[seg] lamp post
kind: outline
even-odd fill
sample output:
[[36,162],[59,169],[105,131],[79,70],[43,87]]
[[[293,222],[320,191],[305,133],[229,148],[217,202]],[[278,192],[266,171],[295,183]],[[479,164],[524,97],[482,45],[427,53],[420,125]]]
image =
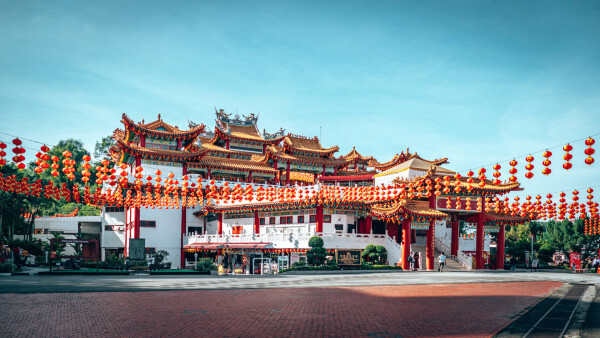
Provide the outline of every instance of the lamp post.
[[195,261],[195,265],[194,266],[198,265],[197,264],[198,253],[196,252],[194,253]]

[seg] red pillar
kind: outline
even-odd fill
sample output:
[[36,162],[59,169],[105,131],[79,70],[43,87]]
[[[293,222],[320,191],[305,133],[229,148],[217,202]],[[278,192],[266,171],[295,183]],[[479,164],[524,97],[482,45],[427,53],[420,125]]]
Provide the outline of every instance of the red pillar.
[[260,221],[258,212],[255,212],[254,219],[254,232],[255,234],[259,234],[260,232]]
[[146,145],[146,137],[145,135],[141,135],[140,138],[140,147],[145,147]]
[[289,185],[290,183],[290,161],[287,162],[286,173],[286,185]]
[[476,269],[483,269],[484,267],[483,255],[484,247],[484,216],[483,212],[477,213],[476,245]]
[[410,265],[408,259],[409,254],[410,256],[410,241],[411,223],[410,218],[406,218],[402,220],[402,234],[403,238],[402,251],[401,259],[402,269],[406,271],[410,270]]
[[[187,207],[182,206],[181,211],[182,211],[181,220],[181,247],[180,264],[180,268],[184,269],[185,265],[184,240],[187,230]],[[187,168],[186,164],[183,164],[182,173],[182,175],[187,175]],[[178,142],[182,142],[179,139]]]
[[180,150],[182,147],[182,141],[181,139],[177,139],[177,150]]
[[372,229],[372,218],[371,216],[367,216],[365,222],[365,232],[366,234],[370,234]]
[[401,239],[398,235],[399,235],[399,225],[394,223],[387,223],[386,221],[386,228],[388,235],[389,236],[393,238],[394,238],[397,243],[400,243]]
[[459,223],[460,225],[457,215],[453,215],[451,221],[451,255],[456,256],[458,255],[459,245]]
[[252,183],[252,171],[249,171],[249,173],[247,181],[248,183]]
[[324,221],[323,214],[323,209],[322,205],[318,205],[316,208],[316,232],[319,233],[323,232],[323,219]]
[[226,140],[226,149],[230,149],[230,141],[228,140]]
[[140,208],[135,208],[134,214],[135,213],[134,223],[134,227],[133,238],[140,238],[141,217],[140,214]]
[[[426,254],[426,266],[427,270],[434,270],[435,250],[435,220],[431,220],[429,226],[427,233]],[[429,208],[436,209],[435,202],[435,195],[432,195],[429,199]]]
[[262,153],[265,154],[266,154],[266,152],[267,144],[263,144],[263,149]]
[[504,224],[500,224],[500,229],[498,234],[497,235],[497,248],[496,265],[498,270],[502,270],[504,269],[505,253],[505,226]]
[[210,180],[211,178],[211,168],[208,168],[207,173],[207,179]]
[[222,235],[223,225],[223,213],[218,213],[218,234],[221,235]]
[[327,166],[323,165],[323,169],[322,174],[324,176],[326,172],[326,167]]

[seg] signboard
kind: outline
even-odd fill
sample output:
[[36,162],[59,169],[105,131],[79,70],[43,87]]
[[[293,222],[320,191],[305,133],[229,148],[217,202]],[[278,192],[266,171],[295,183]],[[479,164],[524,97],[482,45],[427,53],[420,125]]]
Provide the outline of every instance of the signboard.
[[336,249],[336,260],[338,265],[349,266],[356,266],[361,265],[361,254],[362,250],[346,250]]
[[145,259],[145,239],[131,239],[130,237],[129,242],[129,258],[132,259],[137,260],[141,260]]
[[[436,198],[436,209],[442,211],[450,211],[471,212],[477,212],[477,197],[472,196],[440,196]],[[460,202],[461,206],[458,210],[456,206],[457,197],[460,197]],[[470,198],[469,204],[470,206],[470,210],[466,210],[467,202],[468,197]],[[448,197],[450,197],[450,208],[447,208]]]
[[428,230],[430,225],[429,223],[425,223],[411,222],[411,229],[422,230]]
[[290,264],[295,264],[293,263],[299,262],[300,258],[299,260],[299,254],[296,252],[292,252],[290,255]]
[[492,226],[484,226],[484,232],[489,233],[498,233],[500,230],[500,226],[495,226],[496,225]]
[[324,214],[329,214],[334,215],[332,214],[341,215],[353,216],[360,217],[367,216],[368,212],[367,211],[359,210],[352,210],[332,209],[324,209]]
[[572,269],[575,265],[575,269],[581,269],[581,255],[580,253],[572,252],[570,253],[569,254],[569,260],[570,266]]

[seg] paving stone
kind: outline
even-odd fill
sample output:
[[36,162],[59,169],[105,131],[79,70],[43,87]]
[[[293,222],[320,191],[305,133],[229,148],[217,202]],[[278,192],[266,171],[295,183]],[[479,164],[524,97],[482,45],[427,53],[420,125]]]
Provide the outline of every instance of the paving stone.
[[539,301],[563,283],[543,281],[534,282],[414,285],[386,286],[210,290],[72,293],[0,294],[2,336],[11,337],[36,336],[40,337],[75,336],[115,337],[120,336],[198,336],[255,337],[317,337],[328,336],[351,337],[384,337],[443,336],[477,337],[493,335],[514,319],[516,315]]

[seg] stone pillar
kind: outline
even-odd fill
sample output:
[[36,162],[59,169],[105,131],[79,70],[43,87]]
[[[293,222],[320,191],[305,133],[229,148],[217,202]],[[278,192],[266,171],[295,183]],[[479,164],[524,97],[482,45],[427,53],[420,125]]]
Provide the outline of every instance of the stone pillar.
[[260,232],[260,220],[258,212],[255,212],[254,215],[254,232],[255,234],[259,234]]
[[323,212],[323,207],[322,205],[318,205],[316,208],[316,232],[319,233],[323,232],[323,219],[324,221]]
[[367,216],[365,222],[365,232],[366,234],[370,234],[372,230],[372,218],[371,216]]
[[406,271],[410,270],[410,265],[408,259],[409,254],[410,256],[410,241],[411,223],[410,218],[406,218],[402,220],[402,233],[403,237],[402,252],[401,259],[402,269]]
[[497,246],[496,265],[498,270],[502,270],[504,269],[505,255],[505,225],[500,223],[500,227],[499,232],[497,235]]
[[484,216],[483,212],[477,213],[476,243],[476,269],[483,269],[484,267],[483,255],[484,247]]
[[289,185],[290,183],[290,161],[287,162],[286,173],[286,185]]
[[458,255],[459,245],[459,230],[460,222],[457,215],[453,215],[451,219],[451,253],[449,253],[453,256],[457,256]]
[[218,213],[218,234],[221,235],[222,235],[223,229],[223,213]]

